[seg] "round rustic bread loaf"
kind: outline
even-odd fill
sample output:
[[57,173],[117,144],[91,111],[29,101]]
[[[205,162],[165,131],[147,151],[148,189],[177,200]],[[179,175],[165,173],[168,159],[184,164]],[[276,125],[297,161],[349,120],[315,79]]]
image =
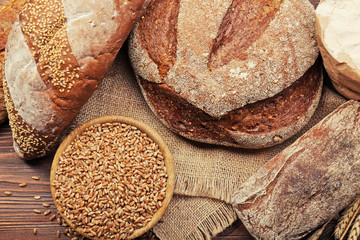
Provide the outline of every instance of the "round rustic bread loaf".
[[322,82],[321,64],[317,61],[318,49],[315,37],[315,14],[313,5],[307,0],[247,0],[181,1],[159,0],[152,4],[143,18],[134,29],[129,42],[129,56],[137,78],[146,100],[153,111],[169,128],[183,136],[198,141],[247,148],[257,148],[268,147],[283,142],[301,129],[308,121],[314,112],[320,98]]

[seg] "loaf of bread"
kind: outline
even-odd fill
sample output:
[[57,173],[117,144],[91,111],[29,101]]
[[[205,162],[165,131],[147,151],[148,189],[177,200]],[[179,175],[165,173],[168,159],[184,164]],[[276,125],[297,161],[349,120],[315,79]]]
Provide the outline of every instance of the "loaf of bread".
[[27,0],[15,0],[9,1],[5,1],[0,1],[0,124],[4,122],[7,118],[7,114],[4,97],[3,85],[3,81],[4,61],[5,47],[8,35],[11,29],[11,27],[17,16]]
[[241,185],[240,189],[233,194],[233,203],[239,217],[251,234],[257,239],[300,239],[335,216],[338,212],[351,203],[360,193],[360,102],[350,101],[342,105],[316,125],[291,145],[278,154]]
[[320,64],[316,62],[318,55],[314,24],[315,17],[314,8],[308,0],[219,0],[211,1],[189,0],[183,1],[159,0],[150,6],[143,18],[134,29],[129,42],[129,52],[131,63],[145,98],[152,110],[169,128],[183,136],[200,142],[213,143],[246,148],[259,148],[272,146],[281,143],[297,132],[308,122],[318,103],[321,92],[322,76]]
[[44,156],[53,150],[57,145],[60,135],[77,114],[80,109],[98,86],[108,71],[117,53],[133,26],[144,11],[150,0],[121,0],[117,1],[107,0],[96,1],[92,0],[29,0],[19,17],[12,27],[6,47],[5,60],[5,73],[4,90],[9,118],[14,140],[14,147],[19,156],[25,159],[32,159]]

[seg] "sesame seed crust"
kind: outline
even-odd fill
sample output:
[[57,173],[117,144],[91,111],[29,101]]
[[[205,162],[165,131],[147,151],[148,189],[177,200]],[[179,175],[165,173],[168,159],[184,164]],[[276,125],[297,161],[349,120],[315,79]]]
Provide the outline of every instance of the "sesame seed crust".
[[61,93],[66,91],[69,92],[75,83],[75,79],[79,79],[80,75],[79,67],[76,59],[72,53],[71,49],[67,40],[66,25],[66,20],[62,3],[60,0],[55,1],[41,0],[37,0],[28,3],[19,17],[24,23],[22,29],[26,41],[37,64],[38,71],[40,74],[45,84],[51,84],[51,87]]
[[8,35],[11,29],[12,24],[16,20],[17,16],[27,0],[14,0],[9,2],[3,6],[0,6],[0,124],[4,122],[7,118],[7,112],[4,97],[3,85],[4,71],[5,49],[6,44]]
[[[10,123],[13,133],[15,150],[23,159],[32,159],[43,156],[54,150],[60,135],[71,122],[88,99],[97,88],[108,71],[115,57],[135,22],[143,12],[148,1],[144,0],[128,1],[110,1],[115,7],[109,9],[104,5],[100,9],[90,0],[69,1],[61,0],[29,0],[15,24],[6,47],[5,67],[5,75],[7,87],[6,100],[8,108]],[[69,40],[76,30],[77,42],[96,50],[79,55],[80,51],[72,49],[79,47],[79,44],[72,45]],[[79,16],[76,27],[73,27],[74,21],[69,21],[64,10],[69,8],[68,4],[76,10],[74,14]],[[92,6],[91,12],[97,16],[98,24],[95,24],[82,16],[84,8],[88,12],[88,6]],[[109,21],[116,27],[109,31],[105,31],[106,25],[100,23]],[[111,11],[114,15],[100,14],[105,11]],[[91,38],[83,36],[93,32]],[[103,42],[95,42],[99,37]],[[18,39],[24,39],[21,45]]]

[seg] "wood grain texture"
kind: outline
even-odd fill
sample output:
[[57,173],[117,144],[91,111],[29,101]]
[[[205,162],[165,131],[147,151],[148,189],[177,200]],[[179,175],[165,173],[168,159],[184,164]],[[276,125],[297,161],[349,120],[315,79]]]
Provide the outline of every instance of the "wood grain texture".
[[[58,239],[55,233],[59,230],[62,234],[59,239],[70,239],[63,234],[66,228],[62,226],[58,225],[57,221],[50,221],[49,219],[56,211],[51,195],[49,182],[50,180],[50,171],[53,155],[33,161],[25,161],[19,158],[13,149],[10,127],[6,123],[0,126],[0,240],[21,240],[25,239],[30,240],[39,240]],[[217,237],[213,238],[216,240],[233,240],[237,239],[242,240],[248,240],[252,239],[239,221],[238,221]],[[42,215],[46,209],[51,209],[51,214],[47,216]],[[45,208],[41,203],[49,203],[51,207]],[[11,196],[5,196],[5,191],[13,192]],[[26,183],[27,187],[19,187],[19,183]],[[42,214],[36,214],[33,210],[36,209],[40,210]],[[33,234],[33,228],[37,228],[37,236]],[[39,180],[33,180],[31,176],[36,176],[40,178]],[[42,196],[39,200],[34,199],[34,196]]]
[[[71,239],[63,234],[66,228],[62,226],[58,225],[57,221],[50,221],[49,217],[56,213],[56,209],[53,203],[50,191],[50,171],[53,155],[40,159],[32,161],[25,161],[19,158],[13,149],[10,127],[6,123],[0,126],[0,240],[38,240],[61,239]],[[251,240],[253,239],[247,231],[242,223],[238,220],[223,232],[217,236],[212,240]],[[332,222],[325,230],[324,235],[319,239],[328,240],[333,240],[333,230],[336,222]],[[44,217],[43,212],[48,209],[51,209],[51,214]],[[4,191],[12,191],[12,196],[6,196]],[[42,206],[42,203],[49,203],[51,207],[47,208]],[[37,214],[32,211],[35,209],[41,210],[42,214]],[[27,183],[27,187],[19,187],[19,183]],[[58,230],[62,233],[60,238],[55,237]],[[31,176],[39,176],[39,180],[33,180]],[[33,234],[33,228],[37,228],[37,236]],[[39,200],[34,199],[34,196],[42,196]],[[143,237],[140,239],[148,239]]]

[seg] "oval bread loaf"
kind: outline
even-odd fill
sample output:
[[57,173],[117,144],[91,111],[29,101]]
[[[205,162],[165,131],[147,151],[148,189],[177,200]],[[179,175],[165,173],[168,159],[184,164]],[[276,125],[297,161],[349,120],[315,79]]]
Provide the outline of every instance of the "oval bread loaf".
[[15,151],[24,159],[31,159],[41,157],[54,150],[58,142],[59,136],[70,123],[87,100],[98,86],[108,71],[118,51],[135,23],[149,2],[148,0],[103,0],[99,1],[91,0],[30,0],[12,27],[6,47],[5,60],[5,94],[10,123],[13,134]]
[[321,225],[325,223],[347,206],[360,194],[360,103],[355,101],[349,101],[338,108],[298,139],[291,145],[278,154],[261,168],[245,182],[241,186],[233,195],[233,203],[239,217],[249,232],[257,239],[285,239],[290,240],[301,239]]
[[321,92],[322,75],[320,65],[314,63],[318,56],[314,24],[315,17],[314,8],[308,0],[258,0],[254,1],[226,0],[207,1],[191,0],[180,1],[160,0],[153,3],[142,20],[137,24],[130,39],[129,48],[130,59],[145,98],[156,115],[172,130],[186,137],[197,141],[249,148],[258,148],[271,146],[282,142],[300,130],[307,122],[316,108]]
[[0,124],[4,122],[7,118],[7,113],[5,104],[3,87],[4,69],[4,63],[5,47],[8,35],[11,29],[11,27],[17,16],[27,0],[13,0],[11,1],[0,1]]

